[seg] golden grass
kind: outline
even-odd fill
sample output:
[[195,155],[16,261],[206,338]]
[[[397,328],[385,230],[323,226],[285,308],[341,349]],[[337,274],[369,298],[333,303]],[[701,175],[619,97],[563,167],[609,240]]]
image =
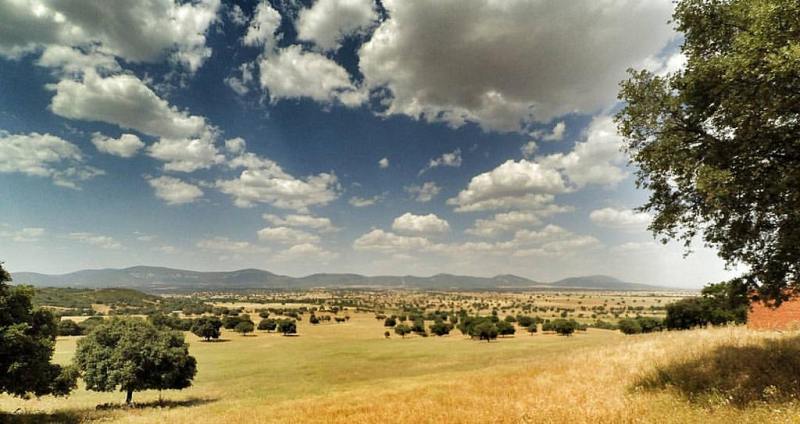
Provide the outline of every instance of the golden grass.
[[[25,409],[29,423],[51,418],[59,422],[184,423],[188,424],[264,422],[287,423],[681,423],[783,423],[800,422],[800,406],[797,402],[767,403],[756,402],[739,408],[717,397],[689,399],[677,388],[636,388],[657,370],[705,357],[724,346],[764,347],[772,340],[787,340],[794,336],[752,332],[742,327],[630,336],[595,329],[569,338],[552,335],[523,335],[491,343],[469,341],[458,335],[442,338],[382,339],[383,328],[369,314],[355,314],[349,323],[315,326],[301,323],[300,337],[288,338],[273,334],[243,337],[226,333],[227,343],[199,343],[192,335],[190,352],[198,358],[199,373],[193,388],[163,394],[171,402],[161,409],[153,404],[159,395],[154,392],[136,393],[134,401],[150,403],[146,407],[127,410],[94,410],[97,404],[122,401],[122,393],[99,394],[79,390],[67,399],[44,398],[27,402],[0,396],[0,410]],[[74,346],[74,338],[59,339],[57,359],[66,363]]]

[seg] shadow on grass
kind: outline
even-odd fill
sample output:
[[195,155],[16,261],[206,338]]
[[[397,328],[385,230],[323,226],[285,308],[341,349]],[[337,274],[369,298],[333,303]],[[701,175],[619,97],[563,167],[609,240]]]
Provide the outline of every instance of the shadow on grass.
[[229,342],[232,340],[228,339],[213,339],[209,340],[201,339],[200,342],[203,343],[222,343]]
[[750,346],[721,346],[703,355],[657,367],[653,372],[645,376],[635,383],[635,387],[647,390],[673,389],[693,402],[718,402],[743,407],[756,402],[779,403],[800,399],[800,338],[796,337],[791,339],[769,340],[760,345]]
[[119,410],[142,409],[153,409],[160,408],[167,409],[198,406],[210,403],[217,402],[217,398],[190,398],[183,400],[166,400],[137,403],[130,405],[122,403],[100,404],[94,409],[70,410],[59,411],[51,413],[37,412],[29,412],[22,410],[11,412],[0,411],[0,423],[7,424],[34,424],[45,423],[74,424],[107,420],[110,412]]

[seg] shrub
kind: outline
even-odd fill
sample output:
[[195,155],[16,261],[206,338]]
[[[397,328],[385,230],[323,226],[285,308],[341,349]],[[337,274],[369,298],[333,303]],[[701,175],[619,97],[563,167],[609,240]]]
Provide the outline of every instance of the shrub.
[[555,319],[551,324],[553,331],[560,335],[568,336],[574,333],[578,329],[579,325],[575,320],[571,319],[568,320],[564,319]]
[[82,335],[82,328],[74,321],[67,319],[61,319],[58,324],[58,336],[77,336]]

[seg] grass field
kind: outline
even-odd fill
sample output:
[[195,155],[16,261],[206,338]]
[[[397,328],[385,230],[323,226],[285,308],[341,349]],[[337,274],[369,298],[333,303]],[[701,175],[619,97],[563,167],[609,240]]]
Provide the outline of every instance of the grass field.
[[[446,337],[383,337],[383,327],[369,314],[354,314],[348,323],[311,326],[301,321],[297,338],[259,332],[255,337],[226,332],[221,342],[206,343],[187,333],[191,352],[198,360],[198,374],[192,387],[179,392],[163,392],[164,403],[158,406],[159,392],[138,392],[133,399],[142,407],[95,409],[100,404],[121,404],[125,394],[88,392],[80,388],[68,398],[46,397],[27,401],[0,396],[0,410],[17,414],[0,415],[0,421],[23,422],[53,422],[198,423],[283,422],[296,423],[325,422],[357,423],[414,422],[733,422],[800,422],[800,407],[794,401],[738,407],[717,396],[700,396],[692,402],[675,389],[653,390],[636,389],[636,383],[661,364],[710,351],[715,346],[729,344],[759,346],[765,339],[790,337],[751,332],[741,327],[632,336],[596,329],[570,337],[547,334],[530,335],[522,333],[490,343],[471,341],[457,333]],[[77,338],[59,338],[55,358],[60,363],[70,362]]]

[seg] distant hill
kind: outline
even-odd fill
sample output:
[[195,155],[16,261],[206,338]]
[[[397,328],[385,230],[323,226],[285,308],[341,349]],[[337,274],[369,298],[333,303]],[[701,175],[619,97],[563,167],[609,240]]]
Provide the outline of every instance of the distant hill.
[[635,283],[626,282],[610,276],[604,275],[589,275],[591,276],[572,277],[559,280],[550,284],[552,287],[575,288],[583,288],[596,289],[600,288],[610,290],[619,290],[623,291],[628,290],[634,291],[647,290],[669,290],[672,288]]
[[164,292],[209,291],[255,289],[305,289],[319,287],[387,287],[433,289],[566,288],[576,288],[610,290],[657,290],[666,288],[625,282],[606,276],[573,277],[552,283],[537,282],[517,275],[499,275],[492,277],[482,277],[442,274],[427,277],[411,276],[366,276],[358,274],[314,274],[302,277],[291,277],[257,269],[248,269],[226,272],[203,272],[160,267],[136,266],[122,269],[83,270],[67,274],[53,275],[25,272],[13,273],[14,282],[18,284],[29,284],[39,287],[108,288],[128,288],[153,293]]

